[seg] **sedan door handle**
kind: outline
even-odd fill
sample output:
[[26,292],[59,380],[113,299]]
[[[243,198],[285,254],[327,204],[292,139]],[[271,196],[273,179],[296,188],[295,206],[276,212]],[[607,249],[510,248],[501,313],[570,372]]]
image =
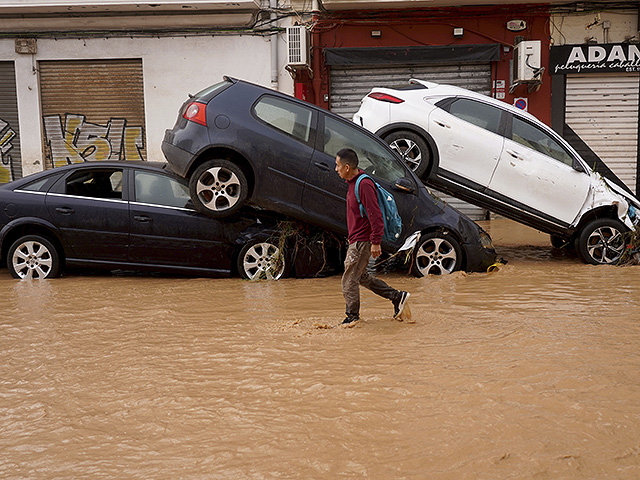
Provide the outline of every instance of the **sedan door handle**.
[[440,126],[446,128],[451,128],[450,125],[444,123],[436,120],[434,120],[435,123]]
[[148,223],[152,221],[151,217],[144,215],[136,215],[132,218],[137,221],[143,223]]
[[64,215],[69,215],[75,213],[75,210],[69,207],[58,207],[57,206],[56,211]]
[[314,165],[322,170],[327,171],[331,170],[331,167],[325,163],[323,162],[314,162]]
[[514,158],[519,159],[520,157],[517,152],[510,150],[506,150],[506,152]]

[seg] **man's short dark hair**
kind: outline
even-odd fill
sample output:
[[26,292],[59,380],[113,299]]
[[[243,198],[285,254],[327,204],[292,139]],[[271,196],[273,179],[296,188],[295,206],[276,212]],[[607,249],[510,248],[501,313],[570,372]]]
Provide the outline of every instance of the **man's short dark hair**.
[[356,169],[358,166],[359,160],[358,162],[358,157],[356,153],[353,149],[349,148],[344,148],[340,150],[336,154],[340,159],[343,164],[348,164],[351,168]]

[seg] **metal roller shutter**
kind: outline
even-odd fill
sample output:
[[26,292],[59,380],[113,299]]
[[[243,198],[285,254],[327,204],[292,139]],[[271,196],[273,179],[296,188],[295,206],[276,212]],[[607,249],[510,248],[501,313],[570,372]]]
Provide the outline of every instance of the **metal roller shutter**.
[[566,100],[565,121],[572,129],[632,191],[636,192],[638,153],[638,126],[640,78],[637,74],[610,74],[566,75]]
[[[443,65],[345,66],[331,67],[331,89],[330,108],[332,112],[351,119],[359,108],[361,99],[368,94],[373,87],[405,85],[411,77],[438,83],[455,85],[487,95],[491,95],[491,69],[489,63],[484,64]],[[442,199],[467,215],[474,220],[482,220],[488,218],[486,210],[442,193],[436,192]]]
[[19,134],[18,114],[16,88],[15,68],[13,62],[0,62],[0,183],[5,183],[22,177],[22,171],[21,152]]
[[91,160],[146,160],[145,137],[144,92],[143,88],[142,63],[140,59],[117,60],[41,61],[39,65],[42,110],[44,129],[46,168]]

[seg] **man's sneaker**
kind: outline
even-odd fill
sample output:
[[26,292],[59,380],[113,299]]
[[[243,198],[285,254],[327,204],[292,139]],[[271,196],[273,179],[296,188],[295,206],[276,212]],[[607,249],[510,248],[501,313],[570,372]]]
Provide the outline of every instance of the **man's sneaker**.
[[343,326],[347,327],[351,327],[355,325],[359,320],[359,316],[347,316],[340,325]]
[[401,315],[408,300],[410,296],[409,292],[404,291],[400,291],[399,298],[393,301],[394,311],[394,319]]

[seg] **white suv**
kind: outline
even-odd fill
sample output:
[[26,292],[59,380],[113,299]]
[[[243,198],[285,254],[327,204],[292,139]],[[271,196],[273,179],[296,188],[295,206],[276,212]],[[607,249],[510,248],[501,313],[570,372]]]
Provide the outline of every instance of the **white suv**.
[[554,246],[573,245],[584,262],[595,264],[615,264],[620,260],[627,243],[625,233],[635,228],[640,220],[640,202],[630,194],[592,170],[571,146],[551,129],[530,114],[498,100],[462,88],[412,79],[407,86],[399,88],[375,88],[364,99],[353,120],[383,138],[405,161],[424,182],[440,190],[548,233]]

